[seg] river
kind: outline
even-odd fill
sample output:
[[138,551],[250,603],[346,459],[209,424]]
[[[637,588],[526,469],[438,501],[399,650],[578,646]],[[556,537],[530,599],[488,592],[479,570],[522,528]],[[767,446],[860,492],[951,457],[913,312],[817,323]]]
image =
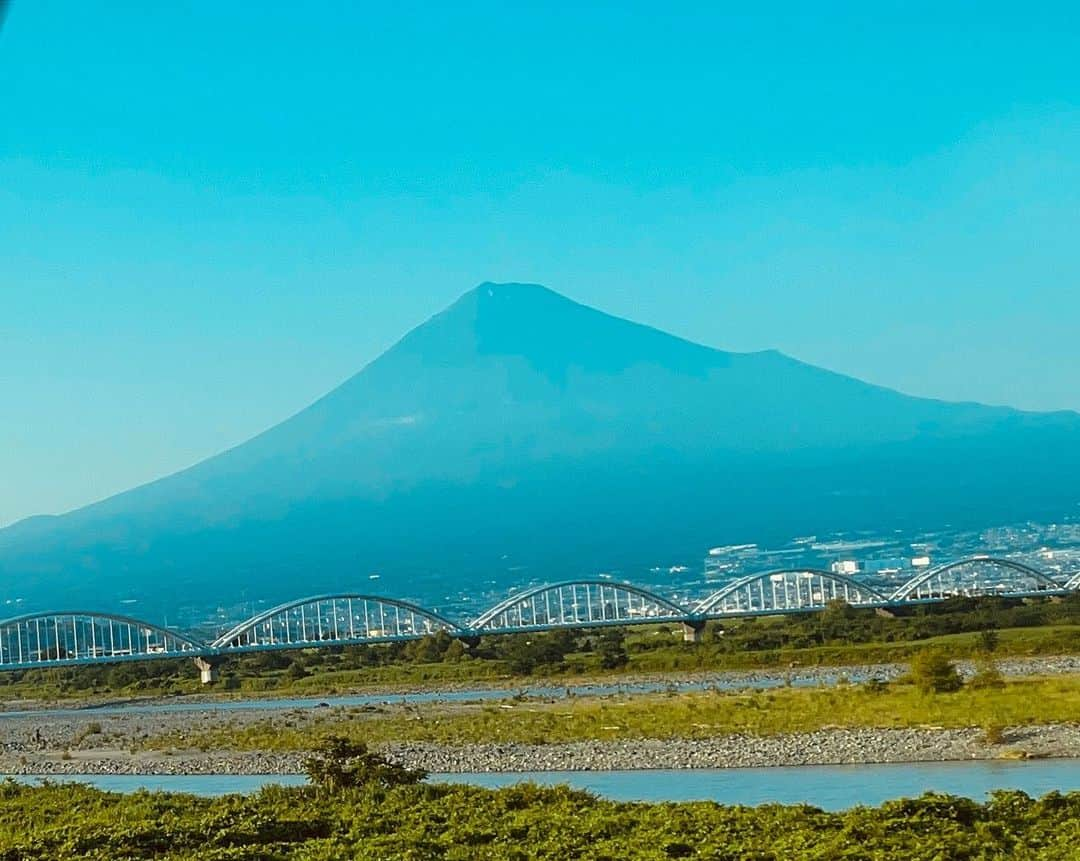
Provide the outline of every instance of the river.
[[[681,770],[432,775],[430,781],[462,783],[494,788],[527,781],[551,785],[564,784],[618,801],[714,801],[725,804],[806,803],[828,810],[842,810],[859,804],[876,805],[885,801],[935,791],[982,800],[993,789],[1017,789],[1036,797],[1055,790],[1080,791],[1080,769],[1074,759],[1027,761],[995,761]],[[57,780],[87,783],[105,790],[127,792],[143,789],[190,793],[206,796],[252,792],[267,784],[303,785],[304,777],[293,775],[181,775],[159,776],[115,775],[72,775]],[[33,782],[33,777],[16,777],[20,781]]]
[[271,711],[335,707],[356,707],[369,705],[493,701],[524,697],[544,699],[652,693],[666,691],[734,690],[748,688],[769,688],[790,685],[800,687],[836,684],[840,678],[855,682],[865,680],[866,671],[829,669],[805,670],[798,674],[769,673],[725,674],[706,679],[556,685],[529,685],[520,687],[482,688],[395,693],[386,692],[332,696],[266,697],[215,699],[200,697],[157,700],[150,702],[130,701],[75,707],[0,710],[0,719],[7,717],[63,717],[92,715],[173,713],[217,711]]

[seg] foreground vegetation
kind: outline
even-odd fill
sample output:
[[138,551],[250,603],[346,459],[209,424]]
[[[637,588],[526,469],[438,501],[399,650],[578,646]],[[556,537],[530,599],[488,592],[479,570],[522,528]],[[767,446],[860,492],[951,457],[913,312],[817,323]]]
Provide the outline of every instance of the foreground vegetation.
[[1038,801],[1018,792],[998,792],[986,804],[935,794],[832,814],[807,806],[726,807],[711,803],[633,804],[604,801],[582,792],[527,784],[495,791],[465,786],[410,784],[391,786],[372,782],[331,793],[321,788],[267,788],[256,794],[208,799],[165,793],[112,794],[77,785],[24,786],[0,783],[0,858],[39,861],[153,859],[215,861],[302,859],[309,861],[344,859],[432,861],[439,859],[510,861],[581,859],[608,861],[683,858],[776,861],[783,859],[949,861],[963,859],[1011,859],[1015,861],[1062,861],[1075,858],[1080,837],[1080,793],[1050,794]]
[[[974,658],[990,650],[999,658],[1080,653],[1080,598],[1080,594],[1061,601],[1007,601],[995,598],[961,599],[909,609],[906,616],[892,618],[838,604],[819,614],[711,622],[705,629],[702,643],[686,644],[678,624],[482,638],[471,646],[442,634],[411,642],[262,653],[232,658],[222,668],[222,680],[212,690],[247,695],[264,693],[317,694],[369,688],[400,688],[436,685],[613,676],[631,674],[788,668],[792,666],[844,666],[905,661],[928,645],[943,648],[954,658]],[[203,692],[192,661],[157,661],[98,666],[0,673],[0,697],[34,699],[89,696],[164,695]]]
[[811,731],[829,727],[982,727],[992,734],[1002,727],[1076,721],[1080,716],[1080,678],[1064,677],[1002,681],[994,678],[986,686],[970,685],[951,692],[921,691],[916,684],[874,683],[816,688],[787,688],[753,692],[710,691],[695,693],[638,695],[628,698],[572,698],[546,703],[525,700],[510,704],[462,706],[441,705],[385,716],[357,709],[349,718],[317,716],[302,723],[287,715],[253,723],[226,723],[202,732],[150,737],[143,745],[151,749],[262,750],[291,751],[308,749],[313,740],[333,735],[369,742],[422,741],[452,744],[500,742],[546,743],[598,739],[649,738],[701,738],[731,733],[764,735]]

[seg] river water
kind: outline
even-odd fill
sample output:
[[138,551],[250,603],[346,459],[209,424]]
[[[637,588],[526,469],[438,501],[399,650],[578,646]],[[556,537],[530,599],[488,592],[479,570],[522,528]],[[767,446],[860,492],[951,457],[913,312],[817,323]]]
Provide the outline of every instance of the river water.
[[354,707],[392,703],[399,704],[493,701],[510,699],[521,696],[548,699],[576,696],[599,696],[650,693],[666,691],[729,690],[748,688],[773,688],[789,684],[798,687],[836,684],[841,677],[853,682],[863,681],[865,673],[822,670],[787,678],[774,674],[719,676],[713,679],[676,682],[653,681],[630,683],[525,686],[520,688],[478,688],[393,694],[387,693],[281,698],[274,697],[237,699],[178,699],[174,701],[125,702],[94,706],[0,711],[0,719],[7,717],[62,717],[119,714],[203,712],[208,711],[283,710],[331,707]]
[[[876,805],[885,801],[935,791],[983,800],[994,789],[1018,789],[1036,797],[1051,791],[1080,791],[1080,764],[1072,759],[1028,761],[979,761],[965,762],[681,770],[432,775],[430,781],[497,787],[528,781],[549,785],[564,784],[618,801],[714,801],[725,804],[808,803],[827,810],[842,810],[859,804]],[[114,775],[77,775],[54,779],[87,783],[109,791],[127,792],[144,789],[191,793],[206,796],[252,792],[267,784],[303,785],[302,775],[180,775],[158,776]],[[33,777],[16,777],[19,781],[33,782]]]

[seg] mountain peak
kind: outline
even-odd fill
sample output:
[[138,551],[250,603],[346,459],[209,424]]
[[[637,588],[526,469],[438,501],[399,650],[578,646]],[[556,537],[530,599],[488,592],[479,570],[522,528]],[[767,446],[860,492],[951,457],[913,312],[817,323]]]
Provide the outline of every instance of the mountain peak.
[[636,364],[652,364],[697,374],[704,368],[727,363],[729,355],[579,303],[539,284],[483,282],[460,297],[456,302],[409,333],[384,358],[412,356],[427,364],[459,365],[473,363],[477,358],[518,357],[550,379],[564,379],[570,367],[612,373]]
[[503,301],[542,298],[553,299],[570,302],[568,298],[547,287],[539,284],[524,282],[483,282],[464,295],[476,294],[482,301],[487,300]]
[[543,285],[519,282],[484,282],[463,295],[448,311],[460,305],[475,308],[477,313],[476,322],[489,325],[495,322],[529,326],[535,314],[554,315],[573,313],[574,309],[588,310],[599,316],[601,312],[590,309]]

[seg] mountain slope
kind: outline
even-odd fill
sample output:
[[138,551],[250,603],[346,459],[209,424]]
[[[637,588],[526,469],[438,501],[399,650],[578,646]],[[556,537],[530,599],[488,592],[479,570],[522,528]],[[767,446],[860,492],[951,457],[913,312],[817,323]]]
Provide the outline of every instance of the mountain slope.
[[355,376],[304,411],[250,441],[195,467],[64,516],[0,530],[0,575],[26,598],[57,591],[76,597],[156,596],[170,602],[185,594],[210,592],[228,602],[246,593],[285,597],[319,588],[356,588],[372,569],[384,572],[383,590],[414,586],[424,576],[449,588],[525,565],[533,576],[553,576],[676,558],[695,560],[712,541],[765,539],[828,528],[1056,514],[1077,501],[1071,484],[1080,474],[1080,415],[1043,414],[914,398],[810,366],[775,352],[744,354],[717,351],[584,307],[539,286],[484,284],[412,332]]

